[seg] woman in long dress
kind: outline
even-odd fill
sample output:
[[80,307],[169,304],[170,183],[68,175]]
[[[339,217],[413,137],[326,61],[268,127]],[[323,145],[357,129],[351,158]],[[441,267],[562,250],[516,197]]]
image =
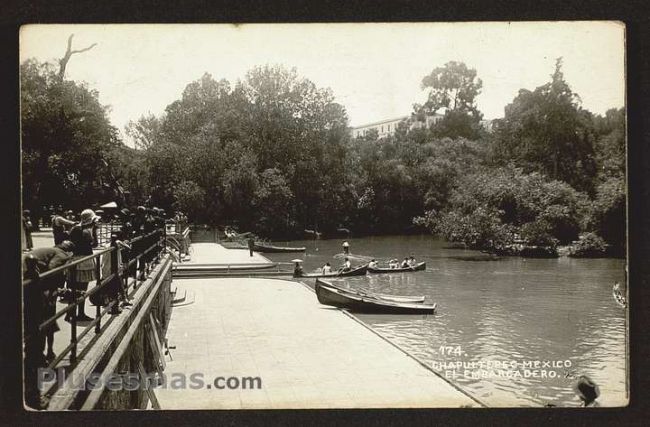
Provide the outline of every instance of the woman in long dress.
[[[74,244],[73,261],[93,254],[93,247],[97,247],[96,234],[96,224],[100,218],[90,209],[86,209],[81,214],[81,222],[73,227],[70,233],[70,239]],[[95,272],[96,260],[94,257],[76,265],[73,278],[69,278],[75,282],[75,288],[79,294],[86,292],[88,287],[89,282],[96,280]],[[85,313],[85,300],[78,305],[77,321],[88,321],[93,319]],[[70,313],[67,314],[65,320],[70,320]]]

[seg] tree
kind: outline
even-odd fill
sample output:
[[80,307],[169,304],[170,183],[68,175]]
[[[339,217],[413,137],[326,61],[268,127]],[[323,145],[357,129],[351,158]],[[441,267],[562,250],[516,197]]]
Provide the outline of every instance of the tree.
[[126,135],[131,138],[136,148],[142,150],[146,150],[158,142],[162,142],[162,130],[161,128],[162,120],[151,114],[141,116],[137,121],[129,121],[125,129]]
[[71,34],[68,39],[66,51],[63,57],[59,61],[59,69],[58,76],[59,80],[63,81],[67,65],[72,55],[75,54],[82,53],[88,51],[98,44],[94,43],[88,47],[77,50],[72,50],[72,41],[74,34]]
[[415,113],[421,116],[434,114],[443,109],[446,111],[442,120],[433,126],[435,136],[456,138],[461,137],[477,140],[480,127],[479,123],[482,117],[476,105],[476,97],[480,94],[482,87],[482,80],[478,78],[476,70],[468,67],[463,62],[450,61],[442,67],[438,67],[422,79],[422,89],[428,89],[428,98],[423,106],[415,105]]
[[625,155],[626,153],[625,142],[626,120],[625,113],[625,109],[611,109],[607,111],[604,117],[598,116],[593,118],[595,131],[598,136],[595,146],[596,156],[596,162],[598,166],[598,179],[601,183],[611,177],[623,178],[625,175]]
[[612,245],[615,253],[621,255],[625,253],[626,235],[626,189],[624,177],[618,177],[614,176],[609,178],[605,181],[597,186],[595,199],[593,202],[591,215],[587,222],[587,229],[594,231]]
[[204,214],[203,206],[206,195],[203,189],[197,184],[195,182],[186,180],[175,186],[173,190],[174,199],[173,208],[186,213],[190,221],[201,221],[201,215]]
[[504,164],[512,160],[529,172],[536,171],[546,174],[551,178],[567,182],[578,190],[592,192],[596,166],[594,152],[594,135],[589,113],[581,109],[579,96],[572,92],[561,71],[562,61],[559,57],[550,82],[531,91],[522,89],[517,97],[505,109],[505,117],[497,123],[495,142],[496,157]]
[[286,235],[293,227],[292,203],[294,199],[293,194],[286,179],[278,169],[266,169],[259,175],[259,185],[255,192],[252,204],[255,208],[256,214],[256,226],[258,231],[263,234],[268,236],[277,235]]
[[206,72],[199,80],[189,83],[184,90],[180,99],[173,102],[165,108],[165,116],[161,118],[160,132],[163,139],[178,145],[187,145],[192,138],[200,135],[208,139],[225,141],[234,139],[232,127],[243,118],[231,114],[232,109],[233,95],[230,83],[223,79],[218,81]]
[[[184,180],[196,183],[205,193],[202,218],[214,224],[237,221],[241,227],[273,234],[286,229],[288,223],[293,229],[312,228],[316,224],[328,227],[335,223],[332,213],[344,208],[339,196],[345,186],[345,146],[349,137],[345,109],[335,102],[331,90],[317,88],[312,82],[299,76],[294,68],[289,70],[279,66],[254,67],[243,79],[233,86],[226,80],[216,80],[206,72],[199,80],[187,84],[180,99],[168,105],[164,115],[158,118],[147,116],[128,126],[127,131],[140,147],[146,148],[148,163],[156,172],[149,175],[165,185],[151,185],[159,202],[172,200],[170,188]],[[270,203],[268,211],[260,204],[263,199]],[[167,147],[172,155],[161,153],[160,147]],[[272,216],[286,218],[281,222],[271,220]],[[278,203],[271,203],[273,195],[278,196]]]
[[299,76],[294,68],[289,70],[279,66],[253,67],[235,90],[244,111],[242,125],[243,140],[256,156],[258,160],[258,170],[277,169],[286,177],[295,200],[295,223],[305,228],[319,228],[331,226],[332,212],[324,212],[325,200],[331,192],[335,192],[343,185],[344,173],[343,163],[345,158],[344,145],[349,137],[347,116],[343,107],[335,102],[331,90],[317,88],[313,82]]
[[80,210],[90,205],[115,198],[118,193],[110,170],[116,167],[111,161],[113,150],[121,145],[116,130],[108,120],[106,107],[100,104],[97,92],[88,89],[85,85],[65,80],[61,80],[51,64],[43,64],[31,59],[21,64],[21,136],[23,160],[22,164],[23,204],[38,218],[37,212],[45,205],[63,205]]
[[428,75],[423,78],[422,83],[422,89],[429,88],[428,99],[424,106],[425,111],[429,113],[434,113],[443,108],[451,110],[470,113],[477,112],[475,101],[476,96],[481,93],[482,81],[477,76],[476,69],[470,69],[463,62],[450,61],[442,67],[437,67]]
[[566,244],[576,239],[588,213],[589,202],[586,195],[577,191],[564,182],[550,180],[538,173],[526,174],[520,169],[510,166],[503,168],[487,169],[461,177],[455,188],[446,207],[441,211],[431,211],[419,221],[449,239],[462,241],[471,246],[484,247],[494,246],[498,243],[506,244],[512,241],[515,233],[520,233],[530,244],[549,244],[554,241]]

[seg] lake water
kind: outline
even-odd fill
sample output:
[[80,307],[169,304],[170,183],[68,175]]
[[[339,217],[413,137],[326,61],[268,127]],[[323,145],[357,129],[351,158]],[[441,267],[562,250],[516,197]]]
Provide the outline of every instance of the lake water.
[[[348,239],[353,255],[374,257],[380,260],[410,256],[428,263],[425,272],[373,275],[336,280],[337,284],[352,288],[366,288],[377,292],[410,295],[425,295],[428,301],[438,303],[436,315],[357,315],[360,319],[411,353],[469,393],[490,406],[542,406],[548,403],[560,406],[579,406],[580,402],[572,388],[578,375],[588,375],[600,388],[599,404],[618,406],[626,403],[626,310],[617,304],[612,297],[612,286],[615,281],[624,282],[625,261],[618,259],[528,259],[508,256],[497,261],[469,260],[481,255],[478,251],[450,249],[446,243],[429,236],[391,236]],[[304,270],[309,272],[329,261],[335,269],[341,264],[342,240],[284,241],[278,245],[307,246],[306,254],[266,254],[275,261],[288,261],[297,256],[304,257]],[[314,279],[304,280],[313,287]],[[353,265],[361,263],[361,258],[353,261]]]

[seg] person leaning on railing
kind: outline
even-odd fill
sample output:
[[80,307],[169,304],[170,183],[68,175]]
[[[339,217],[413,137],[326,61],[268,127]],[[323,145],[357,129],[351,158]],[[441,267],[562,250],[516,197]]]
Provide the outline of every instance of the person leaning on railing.
[[[56,301],[59,289],[63,287],[65,280],[65,273],[61,271],[42,279],[27,281],[27,286],[24,290],[25,300],[24,312],[25,316],[25,334],[31,338],[26,344],[26,358],[39,366],[45,366],[44,362],[51,362],[56,356],[53,350],[54,333],[61,329],[55,321],[43,331],[39,331],[39,325],[56,314]],[[69,241],[64,241],[58,245],[48,248],[37,248],[25,255],[25,263],[29,264],[24,278],[34,278],[56,268],[63,266],[71,259],[75,244]],[[47,340],[47,353],[43,359],[44,344]]]
[[[70,240],[74,243],[73,260],[85,257],[93,254],[93,247],[97,247],[96,231],[97,233],[97,223],[100,219],[91,209],[87,209],[81,212],[81,222],[73,227],[70,233]],[[69,280],[75,280],[75,289],[80,293],[87,291],[89,282],[96,280],[95,273],[95,259],[91,258],[77,265],[74,271],[74,277],[69,277]],[[93,319],[85,314],[85,300],[78,305],[77,321],[88,321]],[[67,321],[71,320],[72,314],[68,313],[65,319]]]

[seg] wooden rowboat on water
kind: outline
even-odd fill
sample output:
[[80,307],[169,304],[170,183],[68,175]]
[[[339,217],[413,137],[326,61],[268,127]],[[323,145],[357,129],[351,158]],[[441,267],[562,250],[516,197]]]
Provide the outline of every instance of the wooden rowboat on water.
[[362,276],[366,274],[367,270],[367,263],[359,266],[355,267],[350,270],[346,271],[335,271],[331,273],[323,273],[319,272],[313,273],[304,273],[298,277],[307,278],[319,278],[324,277],[326,278],[341,277]]
[[255,242],[253,246],[253,250],[257,252],[268,253],[288,253],[303,252],[307,249],[304,247],[292,247],[276,246],[264,243],[259,242]]
[[433,314],[436,308],[436,304],[431,305],[427,304],[407,303],[392,302],[376,298],[361,296],[343,292],[333,286],[329,283],[317,278],[315,287],[318,300],[321,304],[348,309],[352,312],[365,313],[404,314]]
[[368,268],[368,273],[395,273],[406,272],[421,271],[426,269],[426,262],[421,262],[412,267],[388,268]]
[[358,289],[352,290],[343,288],[333,284],[330,282],[326,282],[328,286],[329,286],[342,292],[364,297],[376,298],[382,300],[395,302],[402,303],[423,303],[425,300],[425,296],[408,296],[377,293],[363,289]]

